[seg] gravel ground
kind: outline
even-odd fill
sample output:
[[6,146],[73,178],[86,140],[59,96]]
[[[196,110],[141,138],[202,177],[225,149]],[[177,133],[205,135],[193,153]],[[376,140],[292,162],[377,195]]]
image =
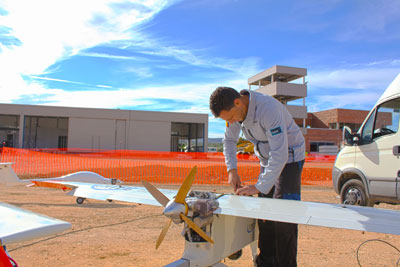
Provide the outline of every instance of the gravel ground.
[[[155,251],[155,242],[166,220],[161,214],[162,209],[158,207],[119,202],[110,203],[91,200],[81,205],[77,205],[74,197],[67,196],[61,191],[55,189],[41,188],[28,188],[21,185],[8,187],[0,186],[0,200],[29,210],[67,221],[72,224],[72,228],[57,236],[9,245],[8,249],[13,258],[22,266],[144,266],[162,266],[180,258],[185,244],[181,235],[181,225],[172,225],[163,243],[159,249]],[[400,236],[307,226],[300,225],[299,230],[298,266],[358,266],[356,251],[363,242],[373,239],[379,239],[387,242],[400,249]],[[400,254],[396,249],[385,243],[379,241],[367,243],[360,248],[359,255],[361,266],[396,266],[396,261],[400,258]],[[338,198],[332,189],[328,187],[321,187],[303,186],[302,199],[308,201],[338,203]],[[236,261],[226,260],[225,264],[229,266],[252,266],[250,248],[245,248],[242,257]],[[224,187],[210,188],[196,188],[206,190],[215,189],[219,192],[230,192],[229,188]],[[399,210],[398,206],[382,204],[376,207]]]

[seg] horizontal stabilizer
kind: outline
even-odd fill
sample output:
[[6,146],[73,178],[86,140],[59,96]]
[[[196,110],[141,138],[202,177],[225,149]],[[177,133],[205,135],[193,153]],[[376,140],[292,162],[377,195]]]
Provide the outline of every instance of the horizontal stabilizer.
[[66,190],[72,190],[73,188],[72,186],[68,186],[61,184],[57,183],[53,183],[50,181],[32,181],[33,185],[39,187],[43,187],[59,189]]

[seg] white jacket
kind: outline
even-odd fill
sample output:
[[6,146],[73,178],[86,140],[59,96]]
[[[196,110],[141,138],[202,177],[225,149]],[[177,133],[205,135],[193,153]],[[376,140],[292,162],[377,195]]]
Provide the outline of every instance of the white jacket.
[[237,169],[236,146],[241,130],[247,139],[253,143],[256,156],[259,158],[261,166],[265,167],[265,171],[259,175],[258,181],[256,185],[257,190],[267,195],[280,175],[286,163],[297,162],[305,159],[305,141],[303,135],[284,105],[273,97],[252,91],[247,91],[250,93],[248,110],[245,120],[241,123],[237,122],[232,124],[228,124],[225,131],[225,136],[223,140],[225,161],[227,166],[228,171],[232,169]]

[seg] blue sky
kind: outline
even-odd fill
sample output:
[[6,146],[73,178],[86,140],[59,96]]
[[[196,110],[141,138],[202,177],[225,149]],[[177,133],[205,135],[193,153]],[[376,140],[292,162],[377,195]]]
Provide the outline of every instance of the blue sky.
[[0,0],[0,103],[35,104],[61,106],[205,113],[209,114],[209,137],[223,137],[224,122],[213,118],[208,108],[209,95],[218,86],[230,86],[237,89],[248,88],[246,79],[274,65],[284,65],[307,68],[308,94],[306,104],[310,112],[335,108],[370,109],[384,90],[400,71],[400,0],[307,0],[299,1],[279,0],[141,0],[131,1],[109,0],[70,0],[66,1],[42,0]]

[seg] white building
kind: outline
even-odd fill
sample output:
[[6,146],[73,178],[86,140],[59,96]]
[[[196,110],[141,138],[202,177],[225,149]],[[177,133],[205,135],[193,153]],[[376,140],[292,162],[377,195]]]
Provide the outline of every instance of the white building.
[[188,151],[204,151],[208,146],[208,114],[143,111],[110,109],[78,108],[11,104],[0,104],[0,141],[7,146],[21,148],[76,148],[99,149],[124,149],[158,151],[178,151],[180,147],[185,146]]

